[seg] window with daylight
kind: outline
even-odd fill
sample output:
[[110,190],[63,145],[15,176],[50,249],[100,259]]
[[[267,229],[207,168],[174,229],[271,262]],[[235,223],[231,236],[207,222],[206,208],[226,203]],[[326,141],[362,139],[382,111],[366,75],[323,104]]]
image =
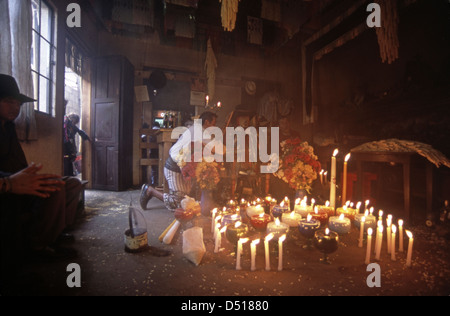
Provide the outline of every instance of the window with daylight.
[[54,116],[55,114],[55,76],[56,54],[56,17],[55,10],[51,7],[49,3],[43,0],[31,0],[32,10],[32,27],[33,31],[32,38],[31,65],[33,80],[34,92],[34,96],[38,101],[35,106],[35,110]]

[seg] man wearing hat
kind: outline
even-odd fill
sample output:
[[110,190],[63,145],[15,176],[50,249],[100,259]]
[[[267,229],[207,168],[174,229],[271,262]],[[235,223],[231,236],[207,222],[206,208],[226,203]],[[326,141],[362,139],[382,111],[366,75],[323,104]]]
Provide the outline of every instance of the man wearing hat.
[[[17,137],[14,121],[19,115],[22,103],[34,102],[35,100],[20,93],[18,85],[13,77],[6,75],[0,74],[0,216],[2,263],[2,282],[4,274],[4,268],[13,265],[13,260],[16,260],[24,254],[24,250],[32,250],[41,255],[54,258],[62,255],[63,249],[55,246],[59,237],[63,236],[64,229],[69,225],[73,224],[81,190],[81,182],[75,178],[62,179],[57,175],[37,173],[43,168],[42,164],[34,164],[28,165],[25,155]],[[67,250],[63,255],[68,255]]]

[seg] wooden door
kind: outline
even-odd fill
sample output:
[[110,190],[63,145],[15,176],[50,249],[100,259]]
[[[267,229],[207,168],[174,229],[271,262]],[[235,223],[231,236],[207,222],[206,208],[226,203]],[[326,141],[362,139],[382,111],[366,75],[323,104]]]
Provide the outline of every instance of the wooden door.
[[123,57],[106,57],[95,60],[94,84],[92,88],[91,125],[94,143],[92,157],[92,189],[117,191],[129,188],[132,171],[131,158],[132,152],[128,149],[131,142],[132,129],[133,95],[128,87],[133,87],[132,67]]

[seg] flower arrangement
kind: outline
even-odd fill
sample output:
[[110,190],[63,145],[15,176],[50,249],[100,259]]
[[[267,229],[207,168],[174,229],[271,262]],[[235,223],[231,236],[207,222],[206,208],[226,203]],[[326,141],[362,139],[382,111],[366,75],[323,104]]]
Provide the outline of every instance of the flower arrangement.
[[195,174],[197,181],[201,190],[211,190],[215,189],[217,185],[220,181],[219,168],[219,164],[216,162],[209,162],[204,161],[197,163]]
[[199,185],[200,189],[205,190],[211,190],[215,189],[220,180],[219,170],[220,166],[218,162],[208,162],[204,161],[196,163],[192,160],[191,162],[186,162],[181,170],[183,177],[187,180],[195,179]]
[[321,169],[321,165],[317,157],[314,153],[314,149],[307,142],[303,142],[298,138],[293,139],[289,139],[281,143],[280,164],[280,168],[274,175],[287,183],[293,190],[305,190],[310,194],[312,182],[316,180]]

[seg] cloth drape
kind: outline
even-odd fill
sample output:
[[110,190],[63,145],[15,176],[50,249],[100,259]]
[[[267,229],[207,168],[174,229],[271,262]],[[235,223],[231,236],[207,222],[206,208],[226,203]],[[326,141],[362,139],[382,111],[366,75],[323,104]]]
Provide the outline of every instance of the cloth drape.
[[[31,0],[0,0],[0,73],[11,75],[15,78],[19,86],[21,93],[31,97],[34,96],[33,84],[31,72],[32,21]],[[23,141],[37,140],[37,130],[33,103],[27,103],[22,106],[20,116],[15,120],[18,138]]]

